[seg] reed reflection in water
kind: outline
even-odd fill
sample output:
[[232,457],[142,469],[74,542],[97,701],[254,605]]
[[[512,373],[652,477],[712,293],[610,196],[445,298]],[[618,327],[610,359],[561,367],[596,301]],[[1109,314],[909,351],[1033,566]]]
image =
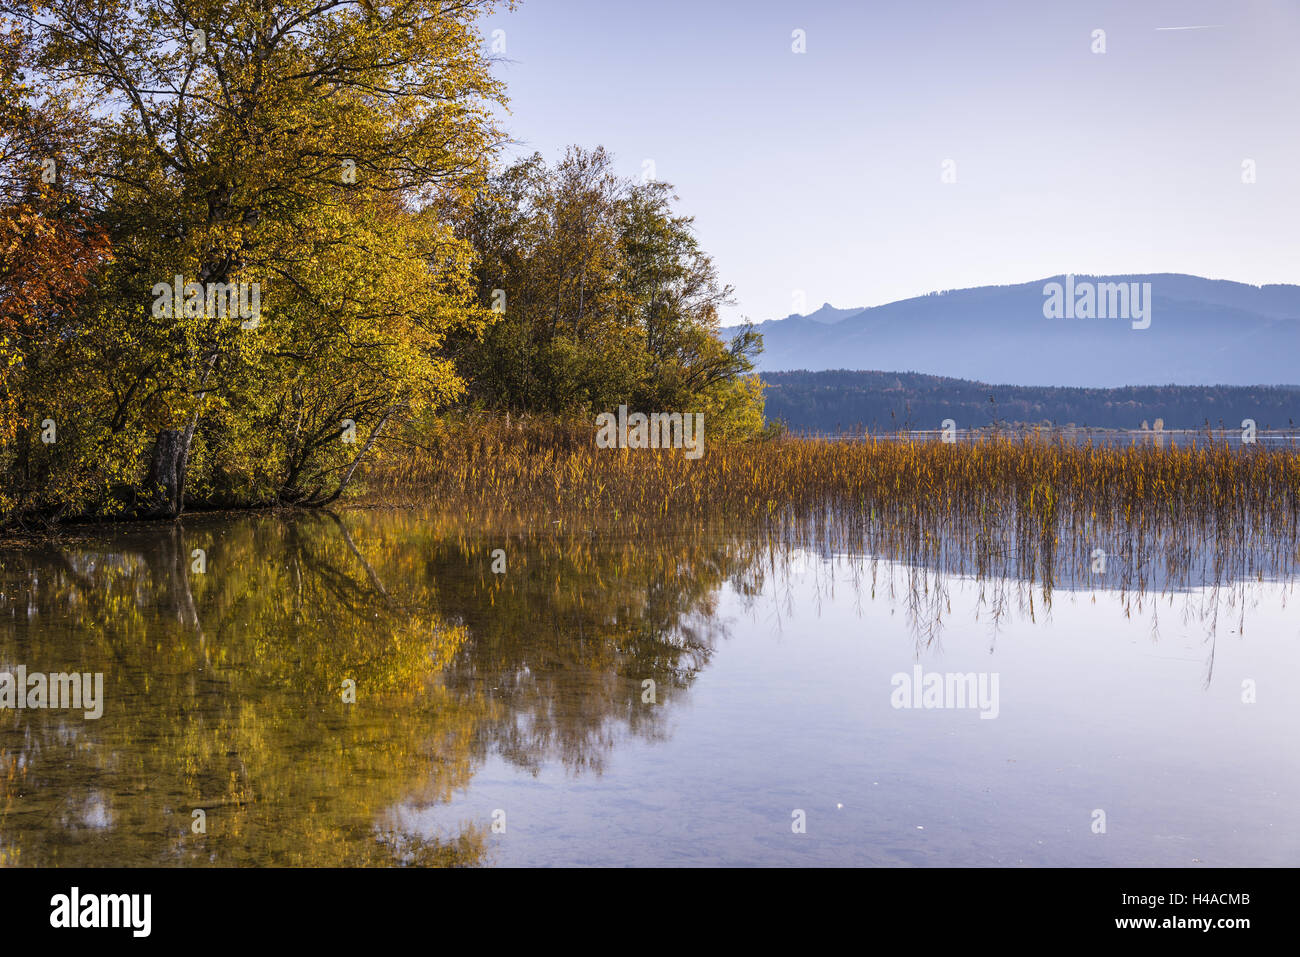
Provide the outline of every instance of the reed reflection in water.
[[[1273,531],[1228,538],[1206,529],[1054,528],[977,515],[936,526],[918,517],[838,514],[737,525],[685,523],[650,534],[562,521],[476,526],[458,518],[406,509],[187,518],[185,524],[79,532],[49,545],[16,544],[0,553],[0,670],[104,672],[106,705],[99,721],[60,710],[0,710],[0,862],[22,865],[723,864],[1261,864],[1293,862],[1300,838],[1291,810],[1300,796],[1300,770],[1286,740],[1300,713],[1281,678],[1300,664],[1292,599],[1295,544]],[[988,721],[970,709],[894,708],[891,681],[914,670],[999,675],[1000,713]],[[1092,833],[1095,810],[1107,811],[1107,833]],[[1091,556],[1100,541],[1109,558],[1100,574]],[[1257,682],[1257,701],[1244,703],[1242,681]],[[792,832],[793,812],[804,811],[807,833]],[[505,572],[492,572],[496,548],[504,549]],[[195,809],[206,812],[206,833],[195,833]],[[356,703],[344,701],[344,681],[355,681]]]

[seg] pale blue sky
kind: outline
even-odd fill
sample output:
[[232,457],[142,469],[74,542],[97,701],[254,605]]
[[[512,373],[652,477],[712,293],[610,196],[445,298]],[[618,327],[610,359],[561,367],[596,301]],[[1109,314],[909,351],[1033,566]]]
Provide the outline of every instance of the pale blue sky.
[[[673,185],[738,301],[726,321],[774,319],[794,312],[800,290],[810,312],[826,300],[838,306],[873,305],[939,289],[1026,281],[1060,273],[1182,272],[1253,283],[1300,282],[1300,1],[1292,0],[1127,0],[1067,3],[1050,0],[913,0],[894,2],[730,0],[524,0],[515,12],[494,15],[483,27],[505,29],[508,62],[498,67],[512,97],[507,125],[523,153],[537,149],[553,160],[570,143],[607,146],[627,174],[639,175],[645,158]],[[807,53],[791,52],[794,29],[805,30]],[[1106,53],[1092,53],[1094,29],[1106,30]],[[1242,183],[1242,162],[1254,160],[1258,182]],[[955,161],[956,183],[941,182],[942,163]]]

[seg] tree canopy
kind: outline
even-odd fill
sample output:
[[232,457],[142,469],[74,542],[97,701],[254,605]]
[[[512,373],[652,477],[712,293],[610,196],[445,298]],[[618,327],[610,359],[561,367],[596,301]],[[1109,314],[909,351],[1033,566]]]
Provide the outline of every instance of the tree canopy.
[[479,253],[475,272],[479,302],[501,315],[480,341],[467,349],[459,366],[471,383],[472,395],[490,407],[563,413],[600,411],[625,403],[644,410],[705,411],[721,431],[751,432],[762,426],[760,392],[751,372],[760,337],[746,325],[726,344],[719,337],[719,308],[730,301],[732,290],[720,281],[713,261],[700,247],[691,218],[674,213],[670,184],[619,177],[606,150],[574,148],[552,167],[537,153],[500,171],[483,190],[459,229]]
[[758,337],[746,329],[727,346],[717,336],[718,308],[729,296],[666,185],[622,180],[605,151],[574,149],[554,168],[535,157],[502,168],[499,116],[506,99],[478,25],[497,0],[279,2],[275,0],[0,0],[0,443],[0,515],[176,515],[188,504],[324,504],[342,494],[364,456],[381,454],[394,422],[419,423],[459,403],[551,414],[584,414],[623,403],[713,413],[715,427],[749,433],[762,426],[759,384],[749,373]]

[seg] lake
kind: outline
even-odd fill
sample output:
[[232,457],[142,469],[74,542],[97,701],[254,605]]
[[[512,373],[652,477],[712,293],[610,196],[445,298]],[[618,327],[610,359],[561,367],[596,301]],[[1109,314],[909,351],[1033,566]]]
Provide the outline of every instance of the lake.
[[[28,698],[0,709],[0,863],[12,865],[925,865],[1241,866],[1293,864],[1300,853],[1300,758],[1292,740],[1300,721],[1300,623],[1292,561],[1242,562],[1233,570],[1187,557],[1165,564],[1119,548],[1099,571],[1088,541],[1061,543],[1059,569],[912,555],[740,527],[693,526],[634,537],[557,518],[544,529],[477,529],[467,520],[427,511],[372,509],[194,516],[180,524],[67,529],[58,541],[0,549],[0,673],[26,675]],[[103,675],[98,718],[52,693],[31,697],[32,675]]]

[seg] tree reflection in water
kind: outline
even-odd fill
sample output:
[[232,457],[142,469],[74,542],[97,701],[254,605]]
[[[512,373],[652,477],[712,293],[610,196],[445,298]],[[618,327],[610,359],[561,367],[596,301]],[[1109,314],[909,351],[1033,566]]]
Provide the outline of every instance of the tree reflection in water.
[[[1132,613],[1154,612],[1156,596],[1184,594],[1184,612],[1216,625],[1222,603],[1244,615],[1246,580],[1293,574],[1295,542],[1216,538],[1211,528],[1195,534],[1123,527],[1046,529],[979,517],[933,528],[914,516],[823,516],[817,521],[782,518],[746,528],[687,524],[652,535],[537,521],[484,529],[453,517],[399,510],[359,509],[336,515],[320,512],[196,517],[180,525],[140,525],[73,533],[51,543],[13,545],[0,552],[0,670],[104,672],[106,705],[101,720],[63,711],[0,710],[0,863],[24,865],[472,865],[490,862],[490,821],[464,821],[456,833],[430,840],[402,827],[405,811],[448,803],[493,754],[530,773],[556,761],[574,775],[598,775],[621,738],[659,739],[665,734],[665,716],[705,667],[726,630],[715,614],[723,585],[753,601],[781,596],[781,578],[794,556],[850,566],[859,596],[904,606],[919,648],[940,641],[949,577],[969,574],[980,581],[979,612],[992,628],[1010,611],[1050,616],[1055,589],[1107,589]],[[1094,541],[1112,546],[1104,580],[1087,563]],[[493,574],[491,552],[505,549],[506,572]],[[193,832],[193,810],[206,811],[206,833]],[[356,704],[343,701],[344,679],[356,682]],[[1214,629],[1209,628],[1206,683],[1212,675]],[[647,681],[654,681],[654,706],[643,701]]]

